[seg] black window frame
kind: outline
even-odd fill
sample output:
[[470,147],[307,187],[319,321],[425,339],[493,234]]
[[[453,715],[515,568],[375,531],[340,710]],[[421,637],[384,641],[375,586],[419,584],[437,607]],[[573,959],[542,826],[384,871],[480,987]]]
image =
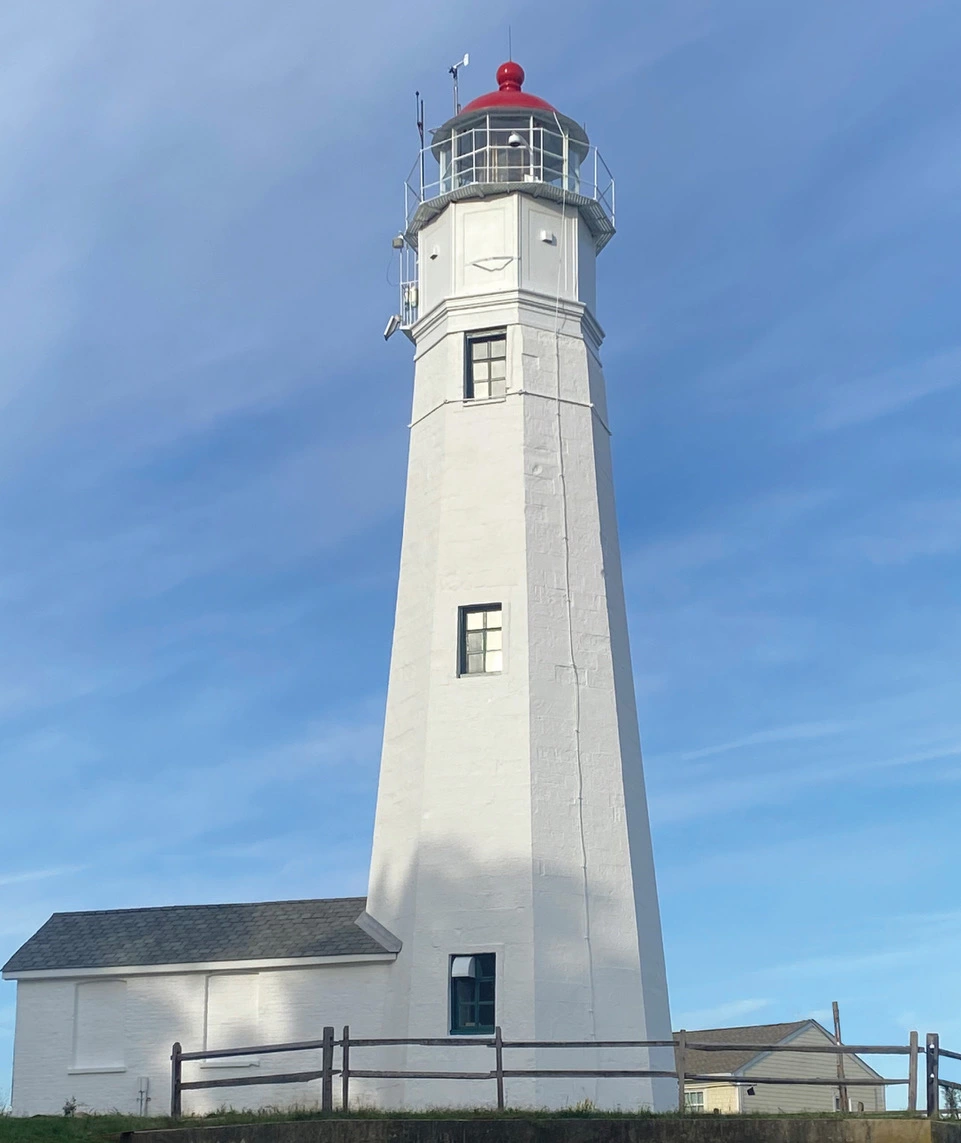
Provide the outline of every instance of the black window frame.
[[[498,602],[465,605],[458,608],[457,653],[457,676],[470,677],[499,674],[503,672],[504,640],[504,611],[503,604]],[[471,628],[469,624],[469,616],[480,613],[496,612],[500,613],[500,627],[490,627],[485,624],[480,628]],[[499,653],[501,657],[501,666],[495,670],[486,670],[486,660],[489,653]],[[482,655],[485,661],[485,670],[470,670],[470,658],[478,654]],[[479,633],[483,636],[481,650],[472,652],[469,647],[470,641],[468,637]],[[488,632],[498,632],[500,636],[500,647],[488,647]]]
[[[470,332],[465,335],[464,372],[464,400],[485,400],[500,399],[506,394],[507,376],[507,327],[500,327]],[[492,378],[488,367],[488,378],[481,380],[475,379],[475,366],[474,345],[491,344],[499,341],[503,341],[503,354],[490,355],[477,361],[504,361],[504,378]],[[485,395],[478,396],[475,390],[477,384],[489,386],[491,391]],[[493,388],[495,384],[503,384],[504,392],[494,394]]]
[[[496,953],[467,953],[451,954],[448,967],[449,995],[449,1035],[493,1035],[496,1027]],[[473,977],[453,977],[452,972],[455,959],[468,956],[473,958],[477,965],[477,975]],[[473,1021],[461,1022],[460,1018],[466,1010]],[[484,1015],[489,1015],[490,1023],[481,1023],[482,1008]]]

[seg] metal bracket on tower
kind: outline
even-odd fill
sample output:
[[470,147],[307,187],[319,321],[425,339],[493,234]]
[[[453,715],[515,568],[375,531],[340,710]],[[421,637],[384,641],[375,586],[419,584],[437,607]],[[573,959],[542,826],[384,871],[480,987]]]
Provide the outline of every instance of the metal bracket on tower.
[[411,328],[416,321],[419,298],[416,250],[407,243],[403,234],[398,234],[392,240],[392,248],[398,252],[400,264],[399,284],[400,290],[400,299],[399,312],[389,317],[384,333],[385,340],[389,339],[397,330],[401,330],[413,342]]

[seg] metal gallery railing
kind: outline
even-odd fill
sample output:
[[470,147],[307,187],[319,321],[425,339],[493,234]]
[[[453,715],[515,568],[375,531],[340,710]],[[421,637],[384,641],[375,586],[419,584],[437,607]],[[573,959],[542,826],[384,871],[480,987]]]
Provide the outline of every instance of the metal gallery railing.
[[502,114],[486,116],[455,132],[442,143],[431,143],[421,149],[405,183],[405,216],[409,227],[421,205],[471,186],[509,185],[530,187],[539,184],[596,202],[613,227],[615,214],[614,178],[595,146],[574,141],[566,130],[541,123],[535,116],[525,117],[514,114],[507,118]]
[[[171,1051],[171,1117],[182,1116],[182,1094],[186,1091],[320,1081],[322,1112],[334,1111],[334,1078],[340,1077],[340,1111],[349,1113],[351,1079],[393,1079],[489,1081],[495,1083],[497,1109],[506,1108],[505,1081],[522,1078],[669,1078],[678,1080],[678,1112],[691,1112],[685,1101],[686,1083],[726,1083],[744,1086],[767,1085],[796,1085],[825,1086],[839,1089],[907,1085],[907,1111],[917,1112],[919,1049],[918,1033],[911,1032],[908,1045],[844,1045],[709,1043],[689,1041],[683,1029],[668,1041],[534,1041],[504,1040],[499,1026],[491,1037],[399,1038],[352,1038],[347,1025],[338,1039],[332,1026],[326,1026],[320,1040],[185,1052],[178,1041]],[[750,1051],[760,1053],[826,1054],[841,1058],[847,1055],[899,1055],[908,1057],[907,1075],[903,1078],[859,1076],[837,1077],[763,1076],[691,1072],[688,1067],[690,1052]],[[668,1049],[673,1051],[674,1069],[514,1068],[505,1066],[505,1053],[517,1049],[569,1050],[583,1053],[601,1049]],[[350,1055],[354,1049],[412,1047],[485,1048],[494,1052],[493,1069],[464,1071],[372,1069],[354,1066]],[[184,1081],[183,1063],[309,1051],[320,1052],[320,1066],[303,1071]],[[961,1054],[941,1049],[938,1034],[929,1034],[924,1045],[926,1113],[928,1117],[940,1117],[940,1091],[961,1089],[961,1084],[940,1078],[940,1058],[961,1061]]]

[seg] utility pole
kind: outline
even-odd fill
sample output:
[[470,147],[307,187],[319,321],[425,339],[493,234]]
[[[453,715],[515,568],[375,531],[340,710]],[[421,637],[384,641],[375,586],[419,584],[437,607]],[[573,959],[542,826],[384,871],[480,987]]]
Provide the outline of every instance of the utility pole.
[[[839,1098],[839,1111],[849,1111],[847,1089],[845,1082],[844,1056],[840,1051],[837,1055],[837,1075],[839,1082],[838,1088]],[[833,1001],[832,1006],[836,1045],[842,1046],[838,1001]]]

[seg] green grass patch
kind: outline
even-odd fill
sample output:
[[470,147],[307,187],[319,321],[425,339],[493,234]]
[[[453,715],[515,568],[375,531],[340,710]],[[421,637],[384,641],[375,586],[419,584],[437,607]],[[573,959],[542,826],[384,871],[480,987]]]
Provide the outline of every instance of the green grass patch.
[[[13,1117],[0,1115],[0,1143],[114,1143],[123,1132],[191,1126],[208,1126],[260,1122],[284,1122],[343,1117],[341,1111],[326,1115],[313,1108],[289,1108],[261,1111],[228,1111],[177,1120],[162,1116],[146,1118],[116,1114],[94,1115]],[[442,1108],[413,1112],[366,1109],[353,1110],[349,1118],[402,1119],[445,1119],[452,1120],[514,1118],[529,1119],[561,1119],[580,1118],[603,1119],[647,1118],[655,1114],[647,1112],[599,1111],[588,1104],[560,1111],[540,1111],[528,1109],[507,1109],[501,1112],[491,1109],[456,1109]],[[723,1118],[839,1118],[837,1113],[812,1113],[781,1115],[723,1116]],[[884,1118],[916,1117],[906,1112],[883,1113]],[[659,1113],[658,1118],[675,1118],[679,1113]],[[844,1118],[869,1118],[873,1116],[850,1114]],[[699,1113],[698,1118],[711,1119],[713,1115]]]

